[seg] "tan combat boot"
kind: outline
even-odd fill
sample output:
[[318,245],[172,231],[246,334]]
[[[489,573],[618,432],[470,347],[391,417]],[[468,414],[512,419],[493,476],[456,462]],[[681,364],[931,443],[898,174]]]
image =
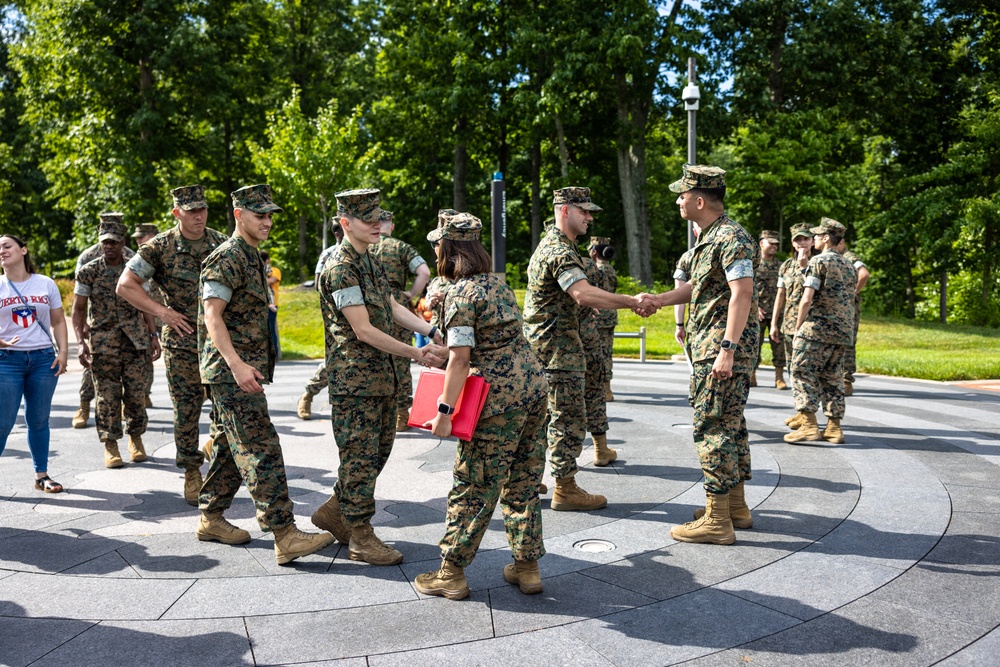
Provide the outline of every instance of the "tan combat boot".
[[403,554],[397,550],[387,545],[376,536],[370,523],[362,526],[352,528],[349,543],[349,556],[350,560],[360,561],[375,565],[395,565],[403,560]]
[[418,592],[427,595],[442,596],[449,599],[458,600],[466,598],[470,592],[464,572],[464,568],[459,567],[443,560],[440,570],[419,575],[415,578],[415,586]]
[[798,429],[784,436],[785,441],[791,443],[806,441],[818,441],[822,439],[818,426],[815,413],[803,412],[803,416]]
[[[729,498],[729,511],[731,520],[734,528],[741,529],[751,529],[753,522],[751,512],[745,501],[745,496],[744,483],[742,482],[730,489]],[[700,519],[706,512],[706,508],[700,508],[694,511],[694,520]]]
[[673,527],[670,531],[670,536],[677,541],[726,545],[734,544],[736,538],[729,511],[730,494],[718,494],[706,493],[706,512],[700,519]]
[[297,415],[300,420],[311,420],[311,413],[313,396],[307,392],[300,397],[297,408]]
[[135,463],[142,462],[147,460],[147,455],[140,435],[130,435],[129,440],[128,447],[131,461]]
[[756,369],[754,369],[751,374],[749,384],[750,387],[756,387],[758,386],[756,376]]
[[840,423],[841,419],[828,418],[828,422],[826,427],[822,433],[822,439],[831,443],[838,444],[843,444],[845,441],[843,432]]
[[202,511],[196,533],[197,539],[201,541],[216,541],[224,544],[233,545],[245,544],[251,540],[250,533],[233,525],[224,518],[222,511],[207,512]]
[[783,374],[783,367],[775,367],[775,385],[776,389],[781,390],[787,390],[788,386],[784,379]]
[[844,381],[844,396],[853,396],[853,382],[849,381]]
[[409,430],[410,426],[408,425],[409,411],[405,408],[400,408],[397,412],[397,416],[395,428],[395,432],[404,432]]
[[90,411],[90,401],[81,401],[77,410],[72,419],[72,426],[76,429],[82,429],[87,427]]
[[514,560],[515,562],[504,567],[503,574],[504,580],[510,584],[517,585],[523,594],[537,594],[543,592],[543,587],[537,560],[529,561]]
[[145,398],[145,406],[147,409],[153,407],[153,404],[151,400],[151,397],[147,394]]
[[202,449],[203,455],[206,462],[211,462],[214,446],[214,438],[210,436],[206,441]]
[[586,511],[606,508],[607,501],[605,496],[588,493],[577,485],[573,476],[557,479],[550,508],[556,511]]
[[614,402],[615,398],[610,385],[610,381],[608,381],[605,386],[605,402],[607,403]]
[[333,536],[326,533],[309,533],[299,530],[294,524],[273,530],[275,540],[274,545],[276,564],[282,565],[301,557],[313,554],[334,542]]
[[109,440],[104,443],[105,448],[104,459],[106,468],[114,469],[115,468],[120,468],[124,466],[124,462],[120,454],[117,441],[113,440]]
[[803,413],[798,412],[794,415],[784,420],[784,422],[790,429],[794,430],[798,429],[801,425],[803,420]]
[[547,493],[548,489],[547,485],[541,482],[540,481],[538,488],[538,493],[539,495],[543,495]]
[[190,468],[185,471],[184,495],[185,501],[190,505],[197,507],[198,503],[199,495],[203,482],[202,476],[199,468]]
[[617,450],[607,447],[607,438],[606,434],[593,434],[594,450],[594,465],[600,467],[605,467],[617,459]]
[[332,495],[329,499],[312,514],[311,519],[312,524],[321,529],[330,532],[341,544],[349,544],[351,535],[351,529],[345,522],[336,495]]

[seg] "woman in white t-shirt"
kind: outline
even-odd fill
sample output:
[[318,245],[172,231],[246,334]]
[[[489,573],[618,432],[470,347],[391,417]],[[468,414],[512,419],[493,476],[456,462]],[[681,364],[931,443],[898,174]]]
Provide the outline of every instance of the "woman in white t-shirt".
[[[65,372],[67,360],[67,327],[58,288],[50,278],[36,273],[28,249],[23,241],[15,236],[3,235],[0,239],[0,266],[4,270],[0,280],[0,455],[15,423],[22,397],[24,401],[28,443],[35,471],[35,489],[49,493],[60,493],[64,488],[48,476],[47,471],[50,438],[49,419],[52,399],[59,375]],[[58,357],[54,349],[50,329],[58,348]]]

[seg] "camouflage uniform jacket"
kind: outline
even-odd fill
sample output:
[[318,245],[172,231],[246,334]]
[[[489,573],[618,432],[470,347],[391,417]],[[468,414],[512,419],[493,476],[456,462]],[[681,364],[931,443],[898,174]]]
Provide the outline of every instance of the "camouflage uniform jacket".
[[849,346],[853,344],[854,332],[854,300],[857,281],[857,272],[848,260],[835,250],[827,250],[809,260],[803,287],[816,289],[808,315],[795,335],[807,340]]
[[446,298],[454,283],[446,278],[438,276],[431,279],[428,284],[426,291],[428,295],[435,292],[443,292],[445,296],[432,310],[433,315],[430,321],[430,325],[438,327],[441,332],[442,336],[446,336],[445,315],[445,310]]
[[554,225],[549,228],[530,259],[524,311],[524,333],[533,350],[547,370],[586,372],[586,362],[579,332],[579,306],[565,290],[578,281],[587,279],[581,256],[575,244]]
[[511,409],[528,410],[546,395],[548,389],[541,365],[524,338],[522,320],[513,291],[501,280],[489,274],[479,274],[456,282],[448,293],[445,319],[449,333],[449,346],[454,347],[470,347],[470,372],[482,374],[487,382],[491,385],[482,414],[483,418],[502,414]]
[[[608,292],[615,293],[618,288],[618,281],[616,273],[612,265],[609,262],[599,261],[596,263],[599,276],[596,286]],[[618,323],[618,313],[617,309],[602,309],[598,316],[598,329],[614,329]]]
[[[595,311],[594,307],[578,306],[579,310],[578,314],[580,322],[580,338],[585,352],[597,350],[602,343],[599,330],[599,311]],[[588,256],[581,256],[588,282],[595,287],[599,287],[600,275],[597,263]]]
[[391,396],[395,394],[396,384],[392,355],[360,341],[342,311],[345,307],[362,305],[366,308],[371,325],[391,336],[393,321],[389,282],[382,264],[368,253],[361,255],[345,238],[327,262],[320,277],[320,297],[325,333],[326,360],[329,371],[329,390],[331,396]]
[[780,333],[789,336],[794,336],[799,307],[804,289],[804,279],[807,271],[801,268],[793,256],[783,262],[780,269],[777,286],[785,289],[785,304],[780,325]]
[[426,262],[412,245],[391,236],[383,236],[379,243],[369,247],[369,253],[375,258],[382,262],[394,298],[401,304],[408,307],[410,300],[403,293],[406,287],[409,276],[415,275],[417,268]]
[[199,301],[198,328],[200,371],[202,382],[206,384],[220,384],[235,383],[235,379],[229,366],[208,335],[204,315],[204,299],[220,298],[228,303],[222,313],[222,319],[230,335],[234,350],[243,362],[251,366],[263,375],[263,383],[272,381],[276,356],[268,324],[269,298],[264,262],[260,258],[258,250],[236,234],[224,242],[206,258],[200,276],[202,297]]
[[[862,267],[866,267],[866,264],[856,254],[849,250],[848,250],[843,253],[843,257],[850,262],[858,273]],[[860,313],[862,300],[861,293],[857,292],[855,296],[855,302],[856,312]]]
[[689,282],[691,274],[691,266],[695,248],[690,248],[682,254],[682,256],[678,259],[673,276],[673,280],[678,281]]
[[755,284],[758,295],[759,303],[759,308],[764,311],[769,319],[772,314],[777,294],[778,284],[777,284],[781,263],[777,258],[773,258],[769,261],[762,259],[755,275]]
[[116,266],[109,266],[103,256],[86,264],[77,272],[75,294],[89,297],[88,323],[90,331],[89,342],[92,352],[100,353],[113,349],[118,349],[121,338],[119,332],[123,333],[138,350],[149,349],[149,335],[142,313],[127,301],[115,294],[118,280],[125,268],[124,260]]
[[[759,246],[746,230],[723,214],[701,233],[693,252],[690,282],[692,289],[689,322],[688,326],[692,361],[697,362],[716,358],[725,335],[729,305],[732,292],[727,282],[744,278],[753,278],[760,260]],[[735,358],[755,358],[759,349],[758,300],[754,289],[746,324],[735,354]]]
[[[153,280],[160,288],[164,305],[184,315],[192,322],[197,322],[200,301],[199,285],[202,263],[208,255],[227,240],[226,235],[206,227],[201,254],[197,255],[187,239],[181,233],[178,225],[161,233],[140,247],[138,253],[126,264],[142,281]],[[161,343],[164,347],[197,350],[199,345],[194,335],[181,336],[168,326],[164,325],[161,334]]]
[[[103,252],[101,244],[97,243],[89,247],[82,252],[78,258],[76,264],[74,274],[78,273],[84,265],[93,261],[98,258],[103,257]],[[133,257],[136,253],[130,248],[126,246],[122,250],[124,260],[126,261]]]

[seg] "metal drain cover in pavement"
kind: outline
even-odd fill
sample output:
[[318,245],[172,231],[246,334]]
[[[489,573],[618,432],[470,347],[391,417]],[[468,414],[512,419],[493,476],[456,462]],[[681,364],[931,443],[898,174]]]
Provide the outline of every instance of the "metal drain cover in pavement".
[[577,542],[573,546],[574,548],[589,553],[596,553],[614,550],[617,547],[612,543],[606,540],[594,539],[588,539]]

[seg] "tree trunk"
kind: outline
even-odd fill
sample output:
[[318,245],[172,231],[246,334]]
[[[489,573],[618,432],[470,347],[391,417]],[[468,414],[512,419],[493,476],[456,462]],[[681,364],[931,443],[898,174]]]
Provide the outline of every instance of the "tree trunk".
[[645,186],[645,139],[647,116],[641,105],[641,100],[636,100],[627,80],[627,73],[623,68],[615,71],[618,126],[617,155],[619,178],[626,232],[630,275],[645,286],[652,286],[652,276],[650,246],[650,232],[648,222],[648,204]]
[[[234,191],[233,183],[232,152],[233,131],[230,119],[226,118],[223,125],[224,135],[224,172],[223,179],[225,192],[230,193]],[[235,220],[231,204],[231,198],[227,197],[225,208],[227,220],[226,224],[227,234],[231,236],[235,230]]]
[[298,264],[297,271],[299,284],[305,280],[306,272],[306,268],[308,264],[307,257],[307,247],[308,225],[307,217],[304,213],[300,213],[298,220]]
[[[915,319],[915,288],[912,268],[912,264],[907,259],[906,270],[906,278],[907,318],[911,319]],[[915,251],[913,256],[916,256]]]
[[783,103],[782,58],[788,22],[788,15],[782,12],[773,24],[768,87],[770,99],[775,108],[780,109]]
[[943,324],[947,324],[947,296],[948,274],[946,270],[942,270],[940,274],[939,312],[940,322]]
[[531,172],[530,176],[531,184],[531,247],[532,253],[539,243],[542,224],[541,198],[540,187],[540,177],[542,156],[540,139],[536,138],[532,141],[531,152]]
[[456,121],[456,141],[454,153],[453,190],[453,208],[461,213],[466,210],[467,168],[468,157],[465,144],[465,130],[468,122],[463,116]]
[[554,117],[557,134],[561,171],[561,175],[564,186],[568,175],[568,170],[569,156],[565,138],[565,134],[561,119],[557,112]]

